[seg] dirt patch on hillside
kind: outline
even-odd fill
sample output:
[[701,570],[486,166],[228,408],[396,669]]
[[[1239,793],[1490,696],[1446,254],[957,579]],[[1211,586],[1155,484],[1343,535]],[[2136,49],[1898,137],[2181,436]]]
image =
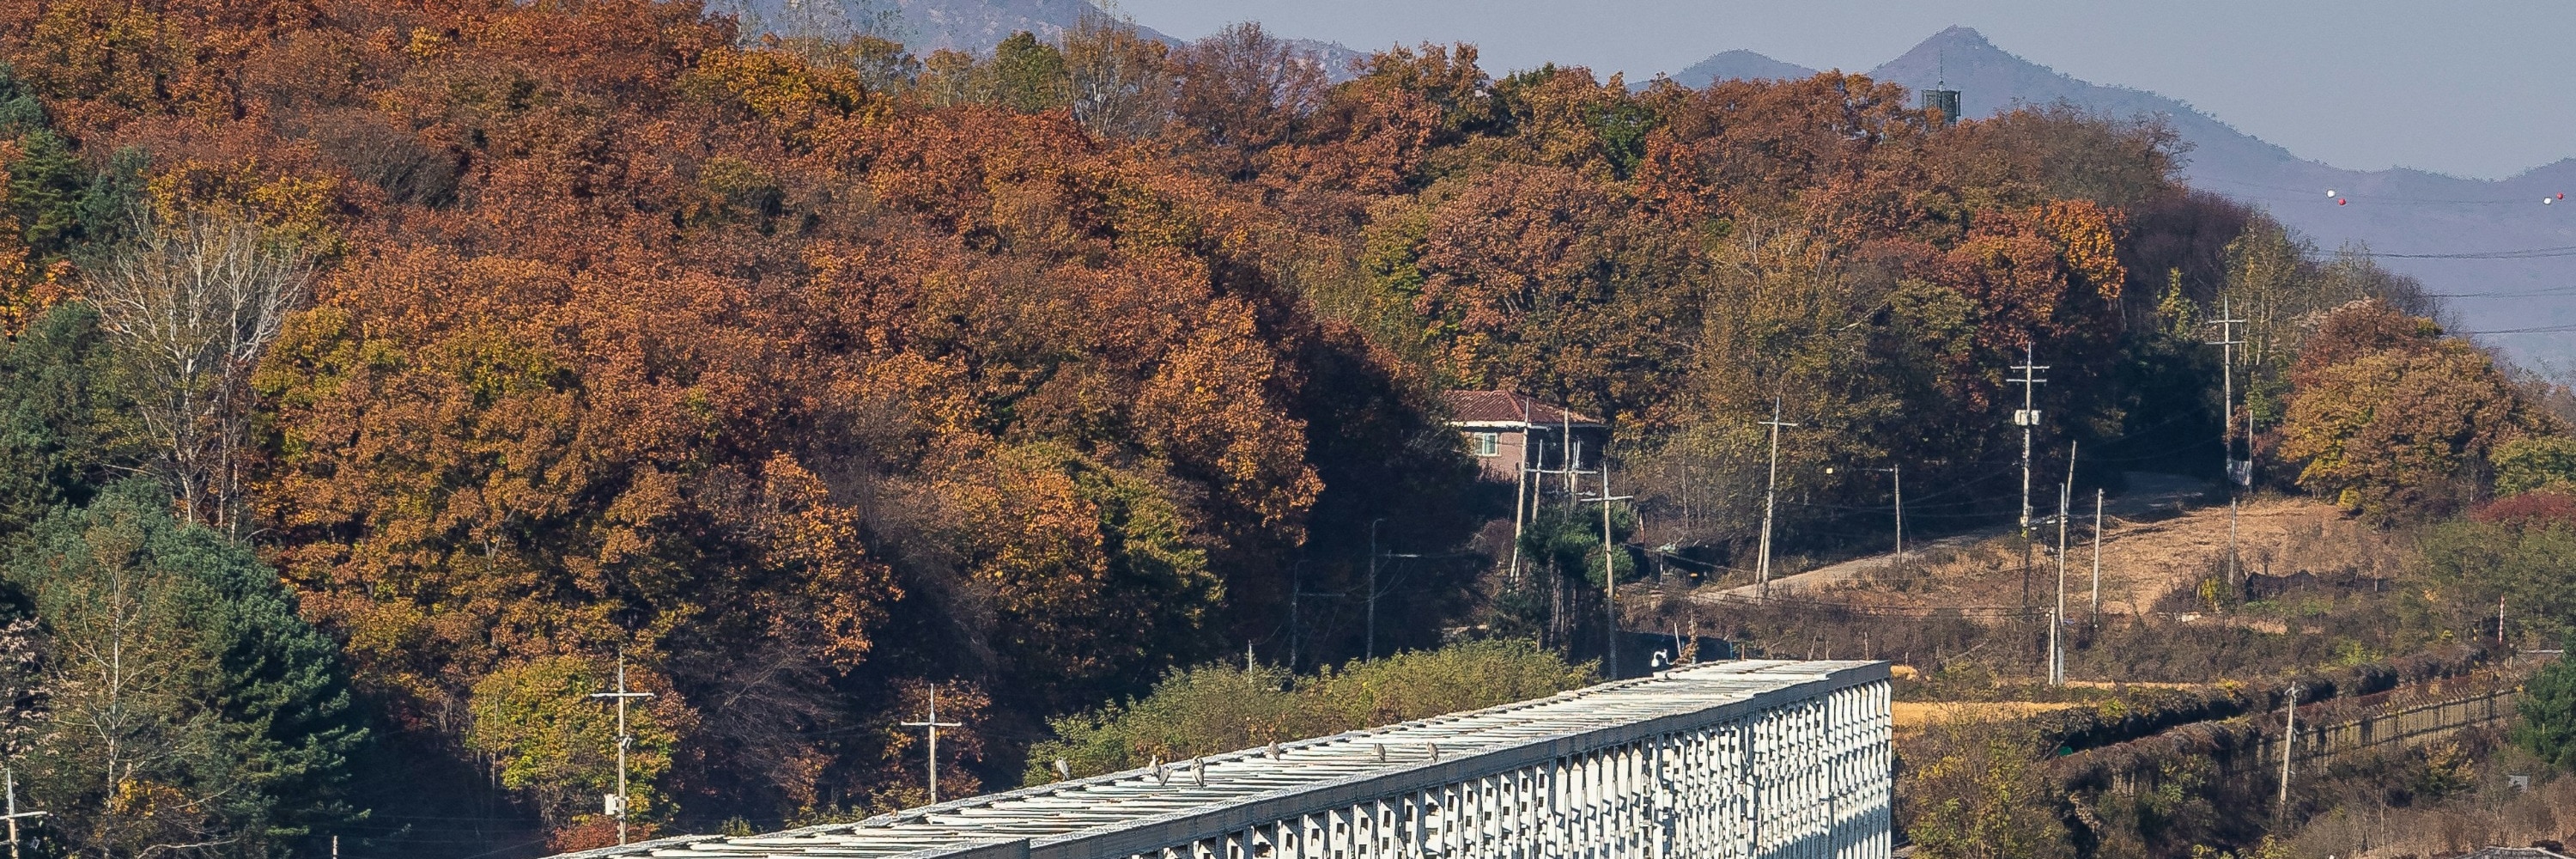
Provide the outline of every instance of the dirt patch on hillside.
[[1891,703],[1894,733],[1900,738],[1918,737],[1933,724],[1968,722],[1979,723],[1999,721],[2087,705],[2077,702],[2036,702],[2014,701],[1990,702],[1910,702],[1900,701]]
[[[1805,600],[1895,610],[1970,609],[1969,616],[2051,607],[2059,577],[2054,527],[2045,527],[2038,543],[2007,536],[1920,553],[1798,596]],[[2259,498],[2242,505],[2235,522],[2239,575],[2293,576],[2302,573],[2346,579],[2385,580],[2396,575],[2405,555],[2391,539],[2341,515],[2332,505],[2298,498]],[[2158,600],[2179,590],[2188,593],[2206,579],[2228,577],[2229,508],[2216,505],[2149,522],[2106,519],[2100,554],[2100,608],[2105,615],[2133,615],[2155,611]],[[2082,618],[2093,601],[2093,549],[2089,520],[2080,519],[2069,530],[2065,577],[2068,616]]]

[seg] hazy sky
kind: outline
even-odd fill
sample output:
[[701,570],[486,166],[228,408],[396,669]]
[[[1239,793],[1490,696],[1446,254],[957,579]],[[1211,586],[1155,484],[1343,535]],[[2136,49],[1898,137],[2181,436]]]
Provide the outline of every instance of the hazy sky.
[[1990,0],[1986,2],[1740,2],[1717,0],[1119,0],[1101,4],[1174,36],[1196,37],[1238,20],[1258,20],[1280,34],[1337,41],[1361,50],[1426,40],[1474,42],[1493,72],[1553,62],[1627,72],[1633,80],[1678,70],[1720,51],[1741,47],[1810,67],[1866,71],[1952,23],[1975,27],[2000,48],[2086,81],[2139,88],[2182,99],[2256,136],[2337,167],[2365,170],[2404,166],[2476,178],[2502,178],[2576,153],[2576,3],[2542,0],[2515,3],[2346,0],[2339,2],[2083,2],[2079,0]]

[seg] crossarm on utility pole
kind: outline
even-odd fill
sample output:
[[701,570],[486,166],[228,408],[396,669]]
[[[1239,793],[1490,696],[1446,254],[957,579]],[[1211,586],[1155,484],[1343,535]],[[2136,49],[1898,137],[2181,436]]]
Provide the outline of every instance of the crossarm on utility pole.
[[1618,611],[1616,599],[1611,510],[1610,502],[1630,500],[1635,496],[1609,496],[1608,466],[1605,458],[1600,470],[1602,475],[1602,496],[1579,499],[1580,503],[1602,503],[1602,537],[1605,571],[1605,600],[1609,626],[1608,637],[1609,646],[1605,653],[1607,667],[1612,678],[1618,677]]
[[936,684],[928,689],[928,712],[925,721],[899,723],[905,727],[917,727],[926,729],[927,739],[927,780],[930,802],[934,804],[938,802],[937,769],[938,751],[938,729],[944,727],[962,727],[962,723],[939,721],[936,712]]
[[630,700],[653,697],[653,693],[633,692],[628,689],[625,658],[621,649],[618,657],[615,692],[591,693],[588,697],[596,699],[614,699],[617,708],[616,763],[617,790],[613,811],[617,821],[620,845],[627,844],[629,815],[627,755],[632,738],[628,730],[628,704]]
[[5,781],[7,830],[9,841],[11,859],[20,859],[20,834],[19,821],[49,815],[44,811],[19,811],[15,802],[14,769],[0,768],[0,781]]

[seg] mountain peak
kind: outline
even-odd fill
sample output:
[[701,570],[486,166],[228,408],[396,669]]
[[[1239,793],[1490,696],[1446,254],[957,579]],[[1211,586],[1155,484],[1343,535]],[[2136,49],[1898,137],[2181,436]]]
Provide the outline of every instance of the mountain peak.
[[1807,78],[1817,74],[1816,70],[1772,58],[1749,50],[1735,49],[1716,54],[1673,75],[1674,82],[1693,88],[1703,88],[1716,81],[1737,79],[1754,80],[1791,80]]
[[[1904,54],[1875,69],[1871,76],[1885,80],[1894,80],[1919,89],[1933,83],[1966,81],[1981,73],[1991,76],[1999,72],[2010,77],[2026,77],[2033,74],[2054,75],[2051,71],[1998,48],[1975,29],[1961,25],[1953,25],[1923,40]],[[1970,110],[1970,116],[1981,114]]]
[[1994,49],[1993,44],[1976,29],[1963,25],[1952,25],[1926,39],[1918,45],[1918,49],[1923,46],[1941,46],[1952,47]]

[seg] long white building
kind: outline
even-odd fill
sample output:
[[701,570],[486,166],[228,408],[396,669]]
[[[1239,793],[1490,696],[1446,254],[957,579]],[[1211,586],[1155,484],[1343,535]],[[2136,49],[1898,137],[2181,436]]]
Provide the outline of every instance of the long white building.
[[1798,857],[1880,859],[1892,852],[1890,676],[1885,663],[1841,661],[1732,661],[1685,666],[1650,678],[1611,683],[1526,702],[948,802],[863,820],[753,836],[683,836],[572,854],[563,859],[758,859],[762,858],[1051,859],[1146,857],[1181,859],[1375,859],[1379,857],[1637,857]]

